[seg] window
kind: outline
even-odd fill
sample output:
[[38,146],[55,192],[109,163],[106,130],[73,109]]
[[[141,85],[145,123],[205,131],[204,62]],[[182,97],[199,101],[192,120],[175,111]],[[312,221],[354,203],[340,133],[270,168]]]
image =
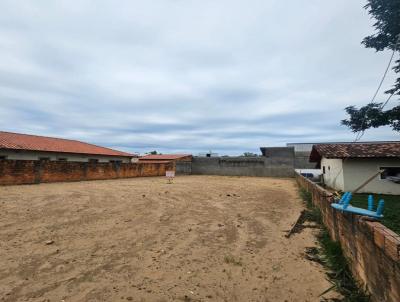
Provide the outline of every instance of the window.
[[330,171],[330,166],[328,166],[328,171]]
[[67,161],[67,158],[58,158],[58,161]]
[[323,174],[327,173],[326,172],[325,166],[323,166]]
[[118,164],[122,163],[122,160],[109,160],[110,163],[114,163]]
[[380,167],[380,170],[384,170],[384,172],[380,174],[380,178],[383,179],[400,178],[400,167]]
[[50,157],[39,157],[39,160],[42,161],[50,161]]
[[0,160],[6,160],[7,158],[7,156],[0,156]]
[[98,163],[99,160],[97,159],[89,159],[88,162],[91,163]]

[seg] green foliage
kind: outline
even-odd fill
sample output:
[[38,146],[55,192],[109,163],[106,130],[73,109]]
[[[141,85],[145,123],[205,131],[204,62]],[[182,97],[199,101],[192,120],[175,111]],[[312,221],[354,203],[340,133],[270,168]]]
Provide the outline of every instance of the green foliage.
[[[375,203],[376,208],[379,199],[384,199],[385,203],[383,215],[385,216],[381,221],[385,226],[389,228],[396,233],[400,234],[400,196],[396,195],[374,195]],[[351,204],[355,206],[363,208],[367,208],[368,204],[367,199],[368,201],[368,194],[355,194],[352,199]]]
[[242,156],[247,157],[257,157],[258,155],[254,153],[250,152],[244,152]]
[[[400,49],[400,0],[369,0],[365,8],[368,12],[376,21],[373,26],[377,32],[364,38],[362,43],[365,47],[374,49],[378,51],[388,50],[397,51]],[[377,104],[369,104],[358,109],[354,106],[350,106],[345,109],[350,118],[342,120],[342,124],[348,127],[354,132],[359,132],[370,128],[374,128],[382,126],[391,126],[393,130],[400,131],[400,105],[394,107],[388,110],[381,109],[382,102]],[[389,90],[385,92],[390,95],[400,95],[400,76],[395,82],[394,86]],[[393,69],[396,73],[400,73],[400,60],[396,60]]]
[[334,288],[345,297],[342,301],[351,302],[366,302],[370,301],[369,296],[361,289],[359,285],[352,276],[347,260],[343,254],[343,252],[339,242],[332,241],[327,230],[324,227],[319,236],[319,241],[321,248],[321,253],[322,255],[321,260],[330,271],[328,275],[333,285],[332,289]]
[[224,258],[225,263],[230,264],[236,265],[237,266],[241,266],[243,265],[241,260],[240,257],[237,261],[233,255],[226,255]]
[[[320,247],[316,252],[318,254],[312,256],[313,261],[316,261],[322,264],[329,270],[327,274],[332,285],[332,286],[321,293],[321,296],[334,289],[344,296],[344,298],[338,301],[347,302],[366,302],[370,301],[370,298],[354,279],[350,270],[347,260],[343,254],[343,252],[339,242],[336,242],[331,239],[327,230],[323,225],[322,215],[319,209],[312,204],[312,194],[301,188],[300,193],[301,198],[306,202],[307,210],[305,220],[315,222],[320,226],[321,230],[318,235],[318,239]],[[310,249],[310,251],[315,251],[315,249]]]
[[160,153],[159,153],[155,150],[145,153],[148,154],[153,155],[162,154]]
[[300,188],[300,196],[306,203],[307,208],[309,209],[313,207],[312,200],[312,194],[304,189],[305,188]]

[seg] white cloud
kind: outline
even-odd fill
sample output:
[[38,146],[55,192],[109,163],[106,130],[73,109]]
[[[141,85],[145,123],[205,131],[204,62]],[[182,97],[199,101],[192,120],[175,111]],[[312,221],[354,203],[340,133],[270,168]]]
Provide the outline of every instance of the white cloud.
[[[237,154],[247,150],[256,151],[260,145],[278,145],[290,141],[350,140],[355,136],[339,123],[345,116],[343,108],[351,104],[360,105],[367,103],[371,97],[388,60],[388,53],[376,53],[359,45],[362,38],[372,32],[371,21],[363,8],[364,2],[340,0],[331,3],[317,0],[307,1],[200,1],[159,1],[103,1],[42,1],[1,1],[0,9],[0,130],[69,137],[132,151],[143,151],[156,148],[164,152],[182,151],[195,152],[211,149],[225,153]],[[398,139],[398,135],[386,127],[366,132],[365,139]],[[383,91],[393,83],[394,77],[391,73],[385,83]]]

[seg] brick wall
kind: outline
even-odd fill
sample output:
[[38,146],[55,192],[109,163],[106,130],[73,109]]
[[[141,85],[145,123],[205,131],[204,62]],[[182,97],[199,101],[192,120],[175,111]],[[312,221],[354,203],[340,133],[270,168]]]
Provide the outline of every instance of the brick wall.
[[0,160],[0,185],[6,185],[29,184],[51,182],[76,181],[109,179],[152,176],[164,176],[166,170],[174,169],[173,163],[167,162],[137,163],[94,163],[72,162],[62,162],[50,161],[46,162],[19,160]]
[[348,213],[343,213],[333,209],[330,205],[333,201],[333,197],[331,193],[298,174],[295,174],[298,184],[312,194],[314,205],[318,207],[321,211],[324,223],[328,230],[333,240],[339,241],[348,260],[352,271],[354,275],[364,286],[370,292],[372,301],[379,301],[396,302],[400,301],[400,236],[378,222],[366,221],[361,216]]

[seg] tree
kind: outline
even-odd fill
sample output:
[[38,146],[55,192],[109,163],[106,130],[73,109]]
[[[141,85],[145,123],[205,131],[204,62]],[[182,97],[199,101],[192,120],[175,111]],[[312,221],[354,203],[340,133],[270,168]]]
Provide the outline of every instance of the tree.
[[247,157],[257,157],[258,155],[254,153],[250,152],[244,152],[242,156]]
[[162,153],[157,153],[157,151],[155,150],[153,151],[148,152],[145,154],[155,155],[160,154]]
[[[376,31],[373,35],[368,36],[363,39],[362,44],[367,48],[374,48],[377,52],[385,50],[391,50],[394,55],[400,48],[400,0],[369,0],[365,7],[368,12],[376,21],[373,25]],[[378,103],[372,102],[358,109],[354,106],[350,106],[345,109],[350,118],[342,120],[342,124],[347,126],[354,132],[362,132],[370,128],[376,128],[382,126],[391,126],[393,130],[400,131],[400,104],[388,110],[384,110],[386,103],[393,97],[400,95],[400,76],[395,82],[393,87],[389,90],[385,92],[389,97],[383,102]],[[395,73],[400,73],[400,59],[396,59],[393,69]]]

